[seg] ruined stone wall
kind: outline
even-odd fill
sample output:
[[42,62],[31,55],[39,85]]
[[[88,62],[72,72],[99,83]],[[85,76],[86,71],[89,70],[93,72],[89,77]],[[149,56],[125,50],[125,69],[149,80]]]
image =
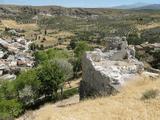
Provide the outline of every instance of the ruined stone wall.
[[[99,49],[97,49],[94,51],[90,52],[86,52],[86,53],[83,58],[82,63],[82,72],[83,70],[82,76],[82,80],[80,86],[80,98],[82,99],[88,97],[95,96],[99,96],[110,95],[114,93],[119,91],[119,90],[125,83],[125,81],[130,80],[134,75],[143,71],[143,64],[136,59],[135,58],[135,57],[131,55],[134,55],[134,50],[127,45],[123,46],[122,44],[123,47],[121,49],[117,50],[108,50],[107,52],[103,52]],[[123,57],[127,55],[127,57],[125,58]]]
[[82,65],[83,71],[82,78],[83,80],[81,81],[80,90],[80,98],[82,99],[90,96],[105,95],[113,93],[113,89],[114,90],[109,84],[110,81],[108,77],[102,74],[101,71],[95,69],[94,64],[91,59],[87,58],[88,57],[86,53],[83,59],[83,63]]

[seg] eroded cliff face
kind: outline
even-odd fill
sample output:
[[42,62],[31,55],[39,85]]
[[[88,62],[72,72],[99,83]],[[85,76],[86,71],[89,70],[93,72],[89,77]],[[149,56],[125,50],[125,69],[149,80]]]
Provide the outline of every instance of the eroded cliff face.
[[114,93],[119,91],[119,90],[125,83],[125,81],[129,80],[134,76],[139,73],[143,72],[143,63],[139,62],[135,57],[135,51],[133,47],[134,46],[129,46],[124,38],[117,38],[110,41],[108,42],[113,43],[111,42],[118,44],[113,46],[112,47],[112,43],[103,53],[100,49],[95,49],[94,51],[86,52],[86,53],[83,58],[82,63],[83,74],[82,79],[80,86],[80,99],[93,96],[99,96],[110,95]]

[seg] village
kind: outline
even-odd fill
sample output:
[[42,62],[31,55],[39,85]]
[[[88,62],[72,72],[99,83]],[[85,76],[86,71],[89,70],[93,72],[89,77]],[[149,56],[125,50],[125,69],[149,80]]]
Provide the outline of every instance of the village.
[[21,72],[20,71],[28,69],[33,67],[34,63],[34,57],[32,57],[32,52],[29,48],[29,47],[32,42],[27,40],[22,37],[16,37],[18,38],[8,39],[4,39],[0,38],[0,80],[15,80],[17,75]]

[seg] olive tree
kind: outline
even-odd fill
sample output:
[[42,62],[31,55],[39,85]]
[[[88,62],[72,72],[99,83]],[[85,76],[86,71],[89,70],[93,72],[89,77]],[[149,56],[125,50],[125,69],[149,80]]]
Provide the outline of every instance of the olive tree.
[[38,77],[38,78],[41,82],[41,94],[44,95],[45,95],[45,97],[56,95],[57,95],[58,90],[63,87],[64,82],[68,80],[72,77],[73,74],[72,69],[73,71],[71,64],[64,60],[58,59],[53,59],[55,60],[50,60],[46,62],[39,68]]
[[21,73],[14,82],[14,85],[17,92],[18,99],[22,101],[24,105],[26,105],[30,102],[33,101],[39,97],[39,90],[41,83],[38,79],[37,76],[37,71],[34,69],[30,70],[29,70]]

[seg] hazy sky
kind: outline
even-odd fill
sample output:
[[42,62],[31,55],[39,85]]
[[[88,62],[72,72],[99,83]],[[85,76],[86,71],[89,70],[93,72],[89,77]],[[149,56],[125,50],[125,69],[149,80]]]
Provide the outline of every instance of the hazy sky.
[[145,3],[156,4],[160,4],[160,0],[0,0],[0,4],[10,4],[27,5],[58,5],[68,7],[107,7],[120,5],[124,5],[136,3]]

